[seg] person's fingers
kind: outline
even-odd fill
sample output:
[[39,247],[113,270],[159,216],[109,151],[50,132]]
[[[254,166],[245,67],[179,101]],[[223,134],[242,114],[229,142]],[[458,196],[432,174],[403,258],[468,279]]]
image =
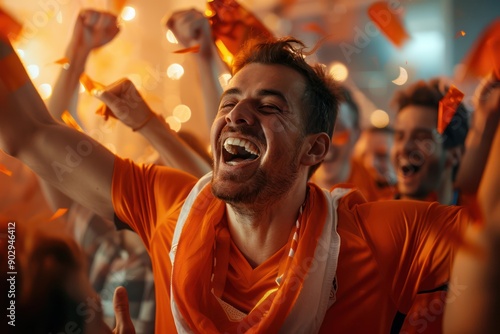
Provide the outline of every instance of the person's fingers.
[[123,286],[120,286],[115,289],[113,300],[114,311],[115,311],[116,326],[113,333],[118,334],[135,334],[135,329],[132,322],[129,311],[129,304],[127,292]]

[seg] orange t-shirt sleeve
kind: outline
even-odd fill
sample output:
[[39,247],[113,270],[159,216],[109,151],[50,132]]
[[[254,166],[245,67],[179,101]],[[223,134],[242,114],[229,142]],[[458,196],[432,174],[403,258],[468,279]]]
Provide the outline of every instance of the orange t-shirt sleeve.
[[389,288],[393,295],[394,300],[399,310],[405,313],[410,307],[417,292],[428,291],[438,288],[447,283],[449,279],[452,263],[460,238],[469,222],[469,217],[461,207],[440,205],[436,202],[410,201],[395,201],[391,200],[367,203],[356,207],[355,216],[372,251],[384,280],[390,284]]
[[196,178],[191,175],[181,171],[162,166],[152,165],[138,165],[129,160],[116,157],[114,168],[112,186],[112,198],[115,214],[121,221],[129,225],[142,239],[149,251],[149,242],[160,222],[169,221],[168,216],[178,212],[179,208],[196,182]]

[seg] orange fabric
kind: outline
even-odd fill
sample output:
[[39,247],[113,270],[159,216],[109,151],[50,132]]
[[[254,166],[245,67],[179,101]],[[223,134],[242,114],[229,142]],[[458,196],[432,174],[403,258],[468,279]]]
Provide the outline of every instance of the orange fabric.
[[450,123],[452,119],[464,96],[464,94],[457,88],[452,84],[444,97],[439,101],[438,120],[437,130],[441,134],[443,134]]
[[[213,271],[214,253],[214,243],[216,245],[217,261],[220,267],[221,257],[229,258],[230,246],[230,239],[228,230],[223,217],[225,210],[225,203],[214,198],[209,187],[205,187],[197,198],[193,205],[197,210],[192,210],[187,220],[177,249],[176,262],[182,265],[174,265],[173,278],[173,291],[176,302],[184,318],[192,329],[196,332],[213,333],[225,332],[234,333],[241,332],[244,328],[246,333],[277,333],[291,310],[301,290],[305,275],[309,269],[310,263],[306,259],[314,258],[314,253],[325,222],[326,202],[319,197],[320,189],[311,187],[309,194],[309,200],[300,219],[299,235],[308,236],[300,241],[293,257],[285,257],[284,276],[279,289],[271,294],[261,303],[250,309],[245,310],[249,314],[239,322],[230,322],[220,304],[210,291],[214,288],[210,280],[223,282],[222,287],[226,286],[227,272]],[[221,241],[225,239],[226,245]],[[220,237],[225,234],[226,238]]]
[[437,291],[432,293],[418,294],[410,310],[407,315],[403,326],[400,332],[402,334],[410,334],[412,333],[417,334],[442,333],[443,318],[444,308],[446,304],[446,291]]
[[350,184],[350,186],[358,188],[365,197],[367,201],[377,201],[377,200],[393,198],[395,191],[395,187],[387,185],[388,186],[379,186],[376,182],[374,178],[368,169],[366,169],[362,163],[356,159],[352,159],[351,164],[351,172],[349,177],[345,184]]
[[[463,78],[465,79],[477,77],[484,77],[490,72],[498,67],[498,53],[493,57],[492,57],[498,44],[500,39],[500,19],[497,19],[486,27],[462,62],[465,66],[465,69]],[[499,73],[494,72],[498,75],[500,75]]]
[[409,36],[405,29],[403,24],[400,19],[393,11],[389,6],[388,2],[378,1],[369,6],[368,13],[370,18],[378,27],[387,38],[394,44],[398,47],[401,47],[409,38]]
[[272,33],[259,21],[255,15],[246,9],[234,0],[212,0],[207,2],[207,9],[206,13],[210,14],[209,17],[213,35],[218,49],[223,59],[230,67],[233,56],[239,51],[246,41],[256,38],[263,39],[269,39],[273,38]]
[[[341,238],[341,243],[336,280],[337,290],[335,303],[327,310],[320,333],[388,333],[396,312],[408,313],[417,291],[431,290],[442,285],[448,280],[455,244],[448,239],[450,235],[461,235],[469,219],[460,207],[442,206],[436,203],[416,201],[389,201],[367,202],[358,191],[352,191],[341,199],[338,210],[338,232]],[[168,255],[177,218],[184,200],[195,181],[191,176],[168,168],[151,166],[147,167],[138,167],[127,161],[116,158],[112,194],[116,215],[139,233],[145,243],[153,261],[156,289],[157,307],[156,328],[158,333],[176,333],[170,307],[170,288],[171,266]],[[247,278],[250,271],[242,268],[241,257],[231,252],[226,287],[223,297],[225,301],[241,300],[237,306],[245,310],[252,304],[244,300],[250,290],[240,291],[242,275]],[[258,290],[257,284],[268,284],[278,269],[271,273],[253,269],[250,279],[256,283],[247,289]],[[306,207],[320,211],[311,196]],[[207,207],[209,211],[217,209],[220,204],[211,201],[212,205]],[[280,253],[274,258],[264,265],[270,265],[279,261]],[[204,254],[208,266],[212,265],[210,256]],[[202,236],[208,231],[200,231],[200,225],[196,229]],[[218,212],[218,216],[223,223],[223,212]],[[190,298],[199,298],[195,291]]]

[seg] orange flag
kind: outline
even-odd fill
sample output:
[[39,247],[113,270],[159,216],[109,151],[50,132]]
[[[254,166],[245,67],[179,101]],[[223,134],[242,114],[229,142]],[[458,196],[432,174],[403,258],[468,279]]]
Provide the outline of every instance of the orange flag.
[[370,18],[378,27],[387,38],[394,44],[398,47],[401,47],[408,38],[409,40],[409,36],[405,29],[403,24],[400,20],[399,16],[393,13],[392,9],[390,9],[388,3],[382,1],[378,1],[369,6],[368,10],[368,14]]
[[442,135],[451,121],[456,111],[464,96],[465,95],[452,84],[447,93],[441,100],[439,103],[438,120],[437,130]]
[[22,25],[14,18],[2,9],[0,7],[0,35],[3,36],[7,37],[11,40],[16,40],[20,34],[22,29]]
[[484,30],[464,59],[463,63],[465,66],[464,76],[460,79],[464,80],[470,78],[483,77],[490,73],[493,69],[498,79],[500,79],[500,23],[500,19],[497,19]]
[[244,8],[234,0],[207,0],[207,7],[206,14],[209,18],[216,45],[224,61],[230,65],[234,56],[241,48],[248,39],[259,39],[266,40],[274,38],[272,33],[249,11]]

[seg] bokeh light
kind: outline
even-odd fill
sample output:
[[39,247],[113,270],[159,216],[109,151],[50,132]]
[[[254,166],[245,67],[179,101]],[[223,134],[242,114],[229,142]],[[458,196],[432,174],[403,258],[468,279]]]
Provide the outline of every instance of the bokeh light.
[[170,79],[174,80],[178,80],[179,79],[183,76],[184,72],[184,68],[179,64],[176,63],[172,64],[167,68],[167,75]]
[[32,64],[33,65],[28,65],[27,68],[28,75],[29,75],[31,79],[35,79],[39,77],[40,71],[39,66]]
[[336,80],[340,82],[344,82],[347,78],[349,74],[349,72],[347,68],[343,63],[338,62],[334,62],[330,64],[330,73],[334,78]]
[[370,116],[370,121],[373,126],[378,128],[382,128],[386,127],[389,123],[389,115],[383,110],[380,109],[373,111],[371,115]]
[[181,128],[181,124],[174,116],[170,116],[166,118],[166,121],[169,125],[172,130],[178,132]]
[[177,106],[176,106],[173,111],[173,115],[179,122],[183,123],[188,121],[191,117],[191,112],[190,108],[187,105],[181,104]]
[[43,100],[47,99],[51,96],[52,92],[52,86],[49,84],[45,83],[38,86],[38,91]]
[[136,9],[130,6],[125,6],[122,11],[121,14],[121,18],[125,21],[130,21],[134,19],[136,15]]

